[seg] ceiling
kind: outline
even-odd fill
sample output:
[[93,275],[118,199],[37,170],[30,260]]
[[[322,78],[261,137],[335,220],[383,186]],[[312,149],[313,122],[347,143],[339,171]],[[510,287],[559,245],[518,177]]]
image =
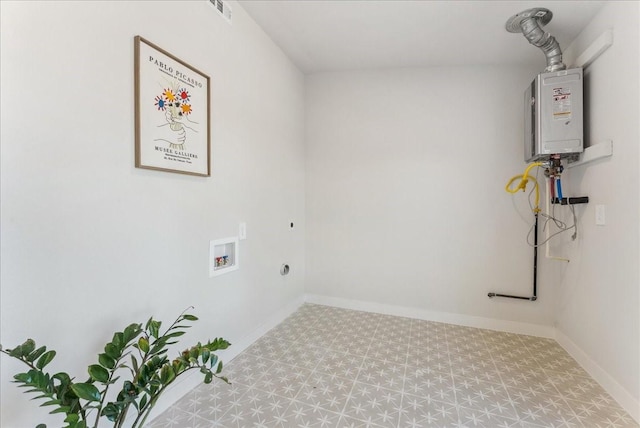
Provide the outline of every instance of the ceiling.
[[307,74],[326,71],[399,67],[412,67],[509,64],[539,64],[542,68],[547,64],[542,51],[530,45],[522,35],[505,31],[505,23],[513,15],[533,7],[546,7],[552,11],[554,17],[545,29],[559,41],[561,48],[565,49],[606,2],[602,1],[500,1],[356,0],[239,0],[238,2],[300,69]]

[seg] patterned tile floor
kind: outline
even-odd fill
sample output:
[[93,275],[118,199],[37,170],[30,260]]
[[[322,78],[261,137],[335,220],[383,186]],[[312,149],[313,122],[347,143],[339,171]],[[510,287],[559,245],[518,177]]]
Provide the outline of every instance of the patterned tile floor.
[[528,428],[551,427],[640,427],[554,340],[391,316],[306,304],[225,366],[224,373],[233,384],[218,382],[197,387],[149,424],[149,428],[259,427],[266,428],[318,427],[384,427],[405,428],[428,427],[511,427]]

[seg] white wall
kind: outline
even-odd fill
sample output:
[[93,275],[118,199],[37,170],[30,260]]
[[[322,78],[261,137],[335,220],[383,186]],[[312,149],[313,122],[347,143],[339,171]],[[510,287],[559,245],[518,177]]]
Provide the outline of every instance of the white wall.
[[[303,76],[240,7],[232,2],[234,21],[231,26],[206,2],[1,2],[1,205],[1,343],[11,348],[29,337],[59,352],[50,368],[83,378],[113,332],[133,322],[144,322],[151,315],[168,322],[192,304],[200,320],[181,343],[223,336],[233,342],[241,341],[272,315],[302,298],[304,270],[304,215]],[[211,76],[212,178],[203,178],[134,168],[133,39],[136,34],[144,37]],[[62,418],[46,415],[51,408],[39,408],[9,380],[21,366],[2,355],[0,426],[32,426],[41,421],[60,427]],[[208,240],[237,235],[239,220],[247,223],[248,239],[241,242],[241,270],[214,278],[208,278]],[[279,267],[285,261],[293,267],[288,277],[279,276]],[[295,221],[295,230],[289,231],[289,221]]]
[[[580,237],[574,244],[567,242],[562,248],[572,261],[562,270],[556,311],[557,326],[560,342],[573,352],[592,373],[627,409],[636,419],[640,420],[640,289],[639,262],[640,206],[638,197],[640,142],[640,76],[639,71],[640,45],[639,41],[640,7],[639,2],[608,2],[565,53],[569,62],[583,51],[606,30],[613,30],[613,45],[585,71],[585,90],[587,98],[585,131],[589,142],[594,144],[604,140],[613,140],[613,157],[567,170],[564,175],[574,192],[591,197],[589,204],[581,210]],[[595,226],[595,207],[598,203],[606,206],[606,226]]]
[[533,219],[524,194],[512,196],[503,189],[510,178],[524,170],[522,139],[522,99],[524,90],[538,71],[519,67],[478,66],[323,73],[307,76],[306,110],[307,174],[307,265],[306,292],[316,296],[378,303],[436,314],[459,314],[458,321],[476,317],[552,327],[555,287],[541,271],[537,302],[487,298],[488,291],[531,296],[532,288],[532,250],[524,241]]

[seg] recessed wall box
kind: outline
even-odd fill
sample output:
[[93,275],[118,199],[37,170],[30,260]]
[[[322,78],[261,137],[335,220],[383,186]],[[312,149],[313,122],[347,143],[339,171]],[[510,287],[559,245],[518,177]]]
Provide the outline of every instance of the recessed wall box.
[[239,267],[239,246],[237,237],[236,237],[210,241],[209,273],[211,277],[237,270]]
[[539,74],[525,92],[525,118],[524,159],[526,163],[547,159],[552,155],[558,155],[562,158],[574,154],[583,152],[583,68],[574,68],[567,70],[563,70]]

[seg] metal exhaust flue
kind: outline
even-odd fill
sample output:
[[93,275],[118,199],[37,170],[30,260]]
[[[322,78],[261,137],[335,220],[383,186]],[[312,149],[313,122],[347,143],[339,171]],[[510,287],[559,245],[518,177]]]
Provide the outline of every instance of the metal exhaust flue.
[[531,44],[541,49],[545,55],[547,60],[547,66],[544,72],[553,72],[567,69],[566,66],[562,61],[562,51],[556,39],[541,28],[550,22],[553,16],[552,12],[545,8],[533,8],[524,11],[513,16],[505,23],[506,30],[512,33],[522,33]]

